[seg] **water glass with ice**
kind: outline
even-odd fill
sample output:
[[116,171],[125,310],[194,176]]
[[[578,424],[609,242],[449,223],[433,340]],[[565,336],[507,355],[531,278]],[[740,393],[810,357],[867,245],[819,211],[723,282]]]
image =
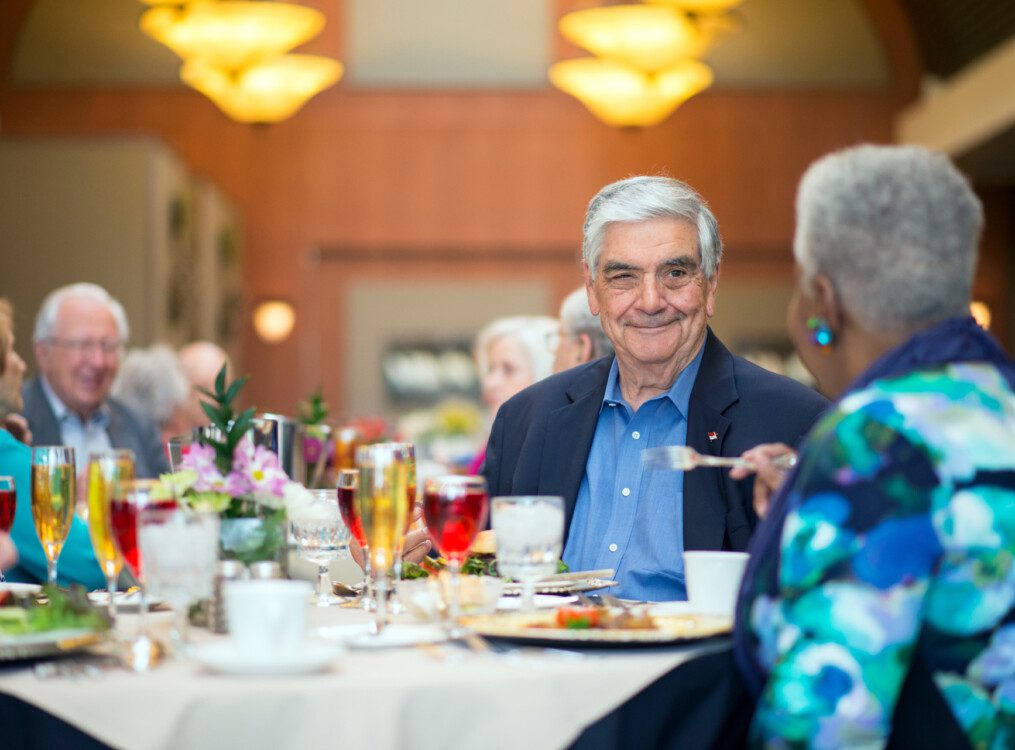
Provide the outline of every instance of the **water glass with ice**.
[[534,610],[533,595],[536,581],[554,573],[562,551],[564,523],[563,498],[554,496],[495,497],[492,502],[492,524],[496,538],[498,571],[502,575],[523,582],[521,610],[525,612]]

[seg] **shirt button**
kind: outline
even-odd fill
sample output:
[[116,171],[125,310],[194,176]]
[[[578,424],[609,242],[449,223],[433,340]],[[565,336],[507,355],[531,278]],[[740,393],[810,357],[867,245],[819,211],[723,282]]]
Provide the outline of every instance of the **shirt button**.
[[632,438],[636,440],[640,439],[640,432],[636,431],[635,431],[633,432],[632,433]]
[[626,487],[622,489],[622,495],[626,497],[630,495],[630,489]]
[[618,548],[617,544],[614,543],[609,545],[609,551],[612,552],[616,552]]

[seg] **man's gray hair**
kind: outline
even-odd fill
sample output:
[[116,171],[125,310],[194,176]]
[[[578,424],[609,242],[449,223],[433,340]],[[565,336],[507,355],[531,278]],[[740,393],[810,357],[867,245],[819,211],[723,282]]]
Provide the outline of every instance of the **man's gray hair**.
[[81,298],[93,300],[105,304],[114,318],[121,343],[125,344],[129,339],[129,327],[123,306],[102,287],[91,283],[76,283],[55,289],[45,297],[36,317],[33,338],[34,343],[43,342],[53,337],[55,331],[57,315],[63,302],[72,298]]
[[636,176],[609,184],[600,190],[589,203],[583,229],[583,257],[594,279],[598,270],[597,266],[606,229],[613,222],[637,222],[655,218],[672,218],[686,221],[696,228],[702,269],[706,277],[711,279],[720,262],[723,249],[717,221],[704,199],[689,185],[673,178],[658,176]]
[[575,290],[566,297],[560,306],[560,323],[562,335],[575,337],[585,333],[589,336],[592,344],[592,350],[591,359],[598,359],[614,353],[614,347],[604,332],[598,317],[593,315],[589,307],[587,293],[584,287]]
[[967,181],[946,157],[915,146],[881,146],[865,145],[833,153],[812,164],[800,182],[796,203],[795,258],[807,279],[821,273],[830,279],[844,307],[869,329],[907,330],[953,316],[967,315],[983,222],[983,207]]
[[188,401],[190,394],[190,384],[182,368],[176,352],[168,346],[160,344],[146,349],[133,349],[124,357],[111,393],[136,411],[147,416],[161,427],[165,426],[176,409]]
[[489,349],[494,341],[503,338],[512,338],[518,342],[526,353],[535,383],[553,373],[554,353],[550,350],[548,338],[557,332],[558,324],[557,319],[546,316],[512,316],[496,319],[488,324],[477,334],[474,351],[480,378],[487,372],[489,360]]

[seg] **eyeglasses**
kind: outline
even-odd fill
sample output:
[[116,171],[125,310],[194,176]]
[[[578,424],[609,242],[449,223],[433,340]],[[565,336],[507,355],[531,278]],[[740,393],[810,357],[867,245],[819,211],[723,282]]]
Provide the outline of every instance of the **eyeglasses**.
[[60,346],[68,349],[77,356],[91,352],[100,352],[105,355],[119,355],[123,350],[124,344],[117,340],[99,340],[65,339],[50,338],[46,341],[51,345]]

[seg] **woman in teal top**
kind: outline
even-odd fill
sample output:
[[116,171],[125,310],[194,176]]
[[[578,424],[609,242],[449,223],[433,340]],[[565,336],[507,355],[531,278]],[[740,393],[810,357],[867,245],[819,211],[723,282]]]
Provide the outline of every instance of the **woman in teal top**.
[[[3,571],[7,580],[17,582],[45,582],[47,573],[45,554],[36,534],[31,511],[31,448],[21,442],[5,429],[0,429],[0,474],[14,477],[17,494],[16,514],[10,535],[17,550],[18,562],[13,568]],[[90,589],[105,587],[105,579],[95,557],[86,524],[76,515],[59,559],[58,582],[62,587],[77,582]],[[0,300],[0,409],[0,419],[6,419],[9,414],[21,408],[21,381],[25,365],[14,351],[13,324],[10,307],[4,300]]]
[[[758,699],[750,736],[752,745],[771,747],[880,747],[920,725],[936,727],[929,742],[951,747],[1015,749],[1015,366],[967,314],[983,210],[966,182],[946,159],[920,149],[867,146],[832,155],[812,166],[802,181],[797,201],[798,290],[790,309],[790,328],[799,352],[825,393],[840,399],[802,445],[798,465],[779,490],[755,536],[737,611],[736,654],[741,672]],[[750,453],[767,475],[770,446]],[[911,707],[906,699],[921,689],[923,698]]]

